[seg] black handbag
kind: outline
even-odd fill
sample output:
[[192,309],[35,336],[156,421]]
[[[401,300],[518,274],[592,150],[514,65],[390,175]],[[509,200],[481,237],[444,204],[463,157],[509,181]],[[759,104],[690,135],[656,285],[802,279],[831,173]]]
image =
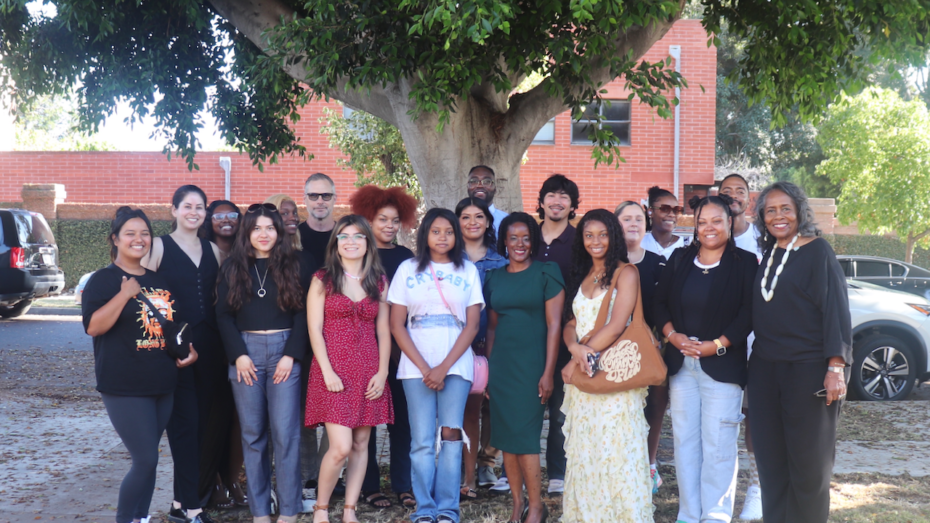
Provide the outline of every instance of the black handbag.
[[149,309],[161,327],[166,346],[167,353],[171,358],[181,360],[186,359],[190,354],[191,334],[191,330],[186,322],[179,323],[168,320],[162,315],[159,308],[154,306],[141,291],[137,296]]

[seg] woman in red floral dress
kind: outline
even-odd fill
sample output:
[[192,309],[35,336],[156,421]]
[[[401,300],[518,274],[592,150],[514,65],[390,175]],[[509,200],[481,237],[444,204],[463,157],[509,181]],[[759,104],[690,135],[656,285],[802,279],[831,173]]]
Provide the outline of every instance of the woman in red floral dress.
[[349,214],[338,221],[327,247],[327,265],[313,276],[308,297],[308,323],[314,358],[311,365],[305,423],[307,427],[325,426],[329,439],[329,449],[321,462],[318,496],[313,515],[313,523],[328,522],[328,504],[340,471],[348,457],[343,523],[357,522],[355,509],[366,470],[369,437],[373,426],[394,421],[390,390],[386,385],[391,347],[388,306],[386,301],[388,283],[380,263],[374,237],[364,217]]

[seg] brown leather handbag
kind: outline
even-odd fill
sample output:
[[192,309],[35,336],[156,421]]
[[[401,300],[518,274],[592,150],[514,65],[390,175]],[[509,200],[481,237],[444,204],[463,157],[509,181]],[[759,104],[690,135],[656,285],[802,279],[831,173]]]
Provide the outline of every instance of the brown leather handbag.
[[[563,370],[563,378],[566,384],[571,384],[583,392],[591,394],[603,394],[621,392],[653,385],[661,385],[666,377],[667,369],[659,349],[659,344],[643,317],[641,292],[637,291],[637,300],[633,310],[631,322],[617,340],[601,353],[598,364],[598,369],[592,378],[588,376],[574,358]],[[630,264],[637,272],[638,283],[638,270],[632,263],[616,268],[614,280],[604,297],[593,329],[580,340],[585,344],[597,331],[606,325],[612,295],[621,271]]]

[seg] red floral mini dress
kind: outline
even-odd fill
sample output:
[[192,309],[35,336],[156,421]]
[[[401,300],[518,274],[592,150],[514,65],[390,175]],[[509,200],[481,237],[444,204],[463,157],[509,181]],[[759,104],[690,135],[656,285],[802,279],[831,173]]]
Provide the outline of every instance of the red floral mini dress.
[[[369,381],[377,374],[379,366],[379,351],[376,333],[376,320],[379,309],[379,302],[367,296],[356,303],[343,294],[335,294],[331,283],[327,281],[325,270],[320,270],[314,276],[324,282],[326,294],[324,309],[323,335],[330,364],[343,383],[344,390],[335,394],[327,390],[321,369],[315,355],[311,364],[305,415],[305,426],[312,427],[332,423],[351,428],[393,423],[394,415],[390,388],[386,386],[381,397],[375,400],[366,400],[365,395]],[[378,286],[382,293],[387,281],[383,276]]]

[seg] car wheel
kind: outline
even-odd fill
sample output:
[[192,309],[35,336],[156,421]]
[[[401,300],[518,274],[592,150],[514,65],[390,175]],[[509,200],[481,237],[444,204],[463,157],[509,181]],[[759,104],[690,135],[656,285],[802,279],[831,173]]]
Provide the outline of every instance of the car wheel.
[[15,318],[20,317],[26,314],[33,304],[33,300],[24,300],[12,306],[6,307],[0,307],[0,317],[5,318]]
[[917,371],[917,361],[912,348],[896,337],[885,335],[877,335],[866,338],[854,346],[854,363],[851,370],[850,388],[856,399],[868,401],[889,401],[905,399],[910,393],[915,383]]

